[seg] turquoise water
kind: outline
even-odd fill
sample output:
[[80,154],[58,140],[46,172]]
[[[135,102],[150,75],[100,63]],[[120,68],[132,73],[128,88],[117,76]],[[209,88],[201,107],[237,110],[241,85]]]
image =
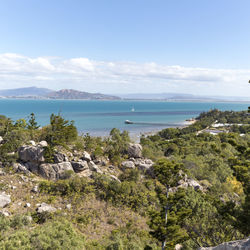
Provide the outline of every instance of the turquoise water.
[[[246,110],[250,103],[231,103],[187,102],[175,102],[153,101],[105,101],[83,100],[30,100],[8,99],[0,99],[0,113],[15,120],[20,118],[24,118],[28,119],[30,113],[35,113],[38,123],[43,126],[49,123],[49,118],[51,113],[59,113],[66,119],[75,121],[75,124],[80,132],[87,133],[87,132],[93,135],[106,135],[114,127],[124,130],[128,130],[132,133],[145,132],[160,129],[167,127],[167,124],[180,124],[184,121],[189,118],[198,116],[201,112],[216,108],[220,110],[232,110],[237,111],[242,110]],[[134,124],[132,125],[123,123],[126,120],[130,120],[136,122],[161,123],[162,125],[155,125],[151,124],[145,125]]]

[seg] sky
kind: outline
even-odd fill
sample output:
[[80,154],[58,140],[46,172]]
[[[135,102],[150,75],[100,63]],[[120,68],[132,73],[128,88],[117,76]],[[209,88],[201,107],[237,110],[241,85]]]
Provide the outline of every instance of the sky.
[[90,92],[99,92],[108,94],[141,93],[187,93],[201,95],[250,96],[250,85],[248,81],[250,77],[250,0],[244,0],[104,0],[5,0],[0,0],[0,89],[17,88],[33,86],[42,87],[58,90],[64,88],[70,88]]

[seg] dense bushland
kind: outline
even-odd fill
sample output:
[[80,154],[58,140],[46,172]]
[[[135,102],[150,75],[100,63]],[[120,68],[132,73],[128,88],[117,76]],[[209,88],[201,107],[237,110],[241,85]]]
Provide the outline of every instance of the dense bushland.
[[[47,160],[53,162],[52,154],[55,150],[64,149],[72,152],[87,150],[93,158],[106,157],[117,169],[117,176],[121,182],[113,180],[102,174],[97,173],[91,178],[80,177],[75,174],[68,179],[55,181],[39,180],[39,188],[41,197],[46,197],[48,203],[70,202],[74,206],[72,210],[61,211],[50,216],[38,217],[34,210],[31,214],[34,220],[28,220],[28,214],[21,214],[7,218],[0,216],[0,249],[150,249],[158,249],[162,246],[166,249],[173,249],[176,244],[182,244],[184,249],[196,249],[200,246],[212,246],[227,241],[244,238],[250,234],[249,220],[250,202],[249,198],[250,184],[250,115],[244,111],[240,112],[211,110],[210,112],[200,114],[196,123],[183,129],[175,128],[164,129],[155,135],[140,138],[144,156],[155,161],[152,171],[145,173],[137,169],[131,169],[123,170],[119,168],[122,161],[128,158],[126,150],[130,141],[128,133],[113,129],[108,138],[92,137],[87,134],[79,137],[73,122],[65,120],[61,115],[52,115],[48,126],[40,128],[32,113],[28,121],[21,119],[15,122],[3,116],[0,117],[0,135],[3,139],[0,149],[0,160],[4,167],[11,166],[11,162],[17,161],[17,148],[31,140],[39,141],[44,140],[48,141]],[[224,128],[224,132],[217,135],[197,132],[209,127],[216,121],[220,123],[229,123],[234,125]],[[192,187],[187,187],[175,189],[186,178],[194,180],[201,184],[202,189],[196,190]],[[98,232],[104,224],[106,228],[107,233],[94,239],[86,236],[88,230]],[[91,200],[96,206],[87,207]],[[119,214],[117,209],[121,209],[125,214]],[[119,217],[123,222],[117,222]]]

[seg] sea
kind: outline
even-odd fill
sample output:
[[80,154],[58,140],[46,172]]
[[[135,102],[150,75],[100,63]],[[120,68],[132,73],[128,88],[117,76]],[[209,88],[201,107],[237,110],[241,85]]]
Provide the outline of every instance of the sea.
[[[20,99],[0,99],[0,114],[8,117],[15,121],[20,118],[29,119],[29,115],[33,112],[39,125],[42,126],[49,124],[50,116],[52,113],[61,115],[68,120],[73,120],[80,134],[84,134],[88,133],[93,136],[107,136],[112,128],[117,128],[122,131],[127,130],[132,136],[144,134],[160,130],[164,128],[183,125],[187,119],[195,118],[202,112],[208,111],[212,109],[218,109],[222,111],[228,110],[239,111],[247,109],[250,103],[212,102],[179,102],[159,101],[119,100],[112,101],[100,100],[42,100]],[[135,123],[133,124],[125,124],[126,119]]]

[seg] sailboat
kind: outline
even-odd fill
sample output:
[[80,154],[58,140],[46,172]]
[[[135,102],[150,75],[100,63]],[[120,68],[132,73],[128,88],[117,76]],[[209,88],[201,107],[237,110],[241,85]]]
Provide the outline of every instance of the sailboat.
[[133,108],[132,106],[131,112],[134,112],[135,110],[134,106]]

